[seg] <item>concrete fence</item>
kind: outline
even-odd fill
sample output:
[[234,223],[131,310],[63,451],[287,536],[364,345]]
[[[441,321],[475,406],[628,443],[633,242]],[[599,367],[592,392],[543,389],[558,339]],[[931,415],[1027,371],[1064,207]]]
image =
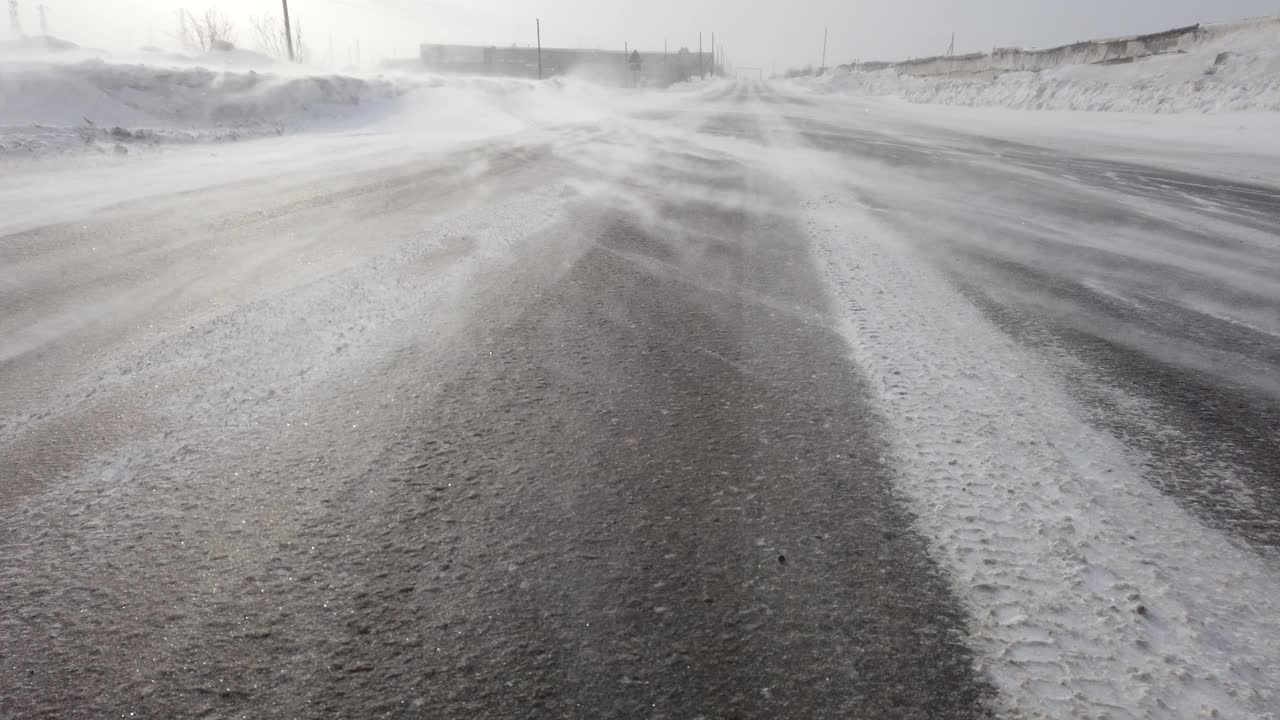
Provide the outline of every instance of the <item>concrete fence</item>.
[[960,79],[989,80],[1008,72],[1040,71],[1067,64],[1115,64],[1131,62],[1149,56],[1188,51],[1210,42],[1244,32],[1275,32],[1280,43],[1280,17],[1267,17],[1213,25],[1195,25],[1147,35],[1089,41],[1044,50],[1026,50],[1018,48],[1004,48],[988,53],[922,58],[895,63],[883,62],[856,63],[840,67],[860,71],[875,71],[892,68],[901,74],[922,77],[942,77]]

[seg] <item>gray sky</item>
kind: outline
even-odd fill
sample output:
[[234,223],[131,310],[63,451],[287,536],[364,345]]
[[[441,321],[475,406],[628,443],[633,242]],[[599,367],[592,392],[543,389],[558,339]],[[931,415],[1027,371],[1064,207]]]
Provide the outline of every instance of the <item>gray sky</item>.
[[[324,59],[332,35],[336,58],[342,62],[358,38],[364,60],[413,54],[420,42],[458,42],[492,44],[534,43],[534,16],[542,17],[544,46],[622,47],[623,43],[659,51],[666,39],[673,50],[685,45],[696,50],[699,29],[709,50],[711,30],[736,64],[783,68],[820,62],[824,26],[830,26],[829,65],[857,59],[896,59],[944,52],[954,30],[958,52],[989,50],[994,46],[1044,47],[1098,37],[1157,31],[1183,25],[1280,13],[1279,0],[465,0],[290,0],[291,12],[303,22],[303,33],[318,59]],[[279,15],[279,0],[45,0],[53,34],[89,46],[132,49],[145,44],[172,46],[178,7],[195,12],[214,4],[241,23],[240,45],[253,46],[247,25],[250,15]],[[28,33],[37,28],[36,7],[42,0],[21,0]]]

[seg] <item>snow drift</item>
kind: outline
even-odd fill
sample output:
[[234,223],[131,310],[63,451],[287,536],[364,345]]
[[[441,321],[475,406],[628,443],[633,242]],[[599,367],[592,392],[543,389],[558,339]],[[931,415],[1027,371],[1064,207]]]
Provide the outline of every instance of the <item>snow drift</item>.
[[313,67],[279,63],[249,51],[213,52],[197,57],[151,52],[111,54],[70,45],[26,42],[0,45],[0,156],[21,156],[86,147],[119,154],[155,144],[225,141],[303,131],[384,131],[452,138],[482,137],[541,124],[592,121],[651,99],[656,91],[628,92],[564,78],[541,81],[506,78],[444,76],[421,73],[340,74],[319,72]]
[[25,63],[0,65],[0,125],[36,124],[58,126],[90,124],[157,128],[230,127],[294,121],[300,118],[342,114],[346,108],[397,97],[408,88],[392,80],[328,76],[295,77],[249,72],[214,71],[202,68],[172,69],[110,64],[99,60],[70,64]]
[[1065,65],[1037,72],[1008,72],[993,79],[966,79],[910,76],[893,67],[874,71],[838,69],[820,78],[805,78],[796,83],[814,91],[854,95],[899,97],[910,102],[973,106],[999,106],[1018,109],[1147,112],[1200,112],[1280,111],[1280,31],[1273,27],[1220,37],[1190,51],[1147,57],[1123,65]]
[[411,86],[407,82],[386,78],[359,78],[336,75],[310,76],[212,68],[192,64],[163,66],[109,62],[100,58],[82,59],[73,50],[64,57],[7,56],[0,59],[0,153],[47,150],[86,145],[146,142],[224,140],[286,132],[324,121],[345,119],[403,95]]

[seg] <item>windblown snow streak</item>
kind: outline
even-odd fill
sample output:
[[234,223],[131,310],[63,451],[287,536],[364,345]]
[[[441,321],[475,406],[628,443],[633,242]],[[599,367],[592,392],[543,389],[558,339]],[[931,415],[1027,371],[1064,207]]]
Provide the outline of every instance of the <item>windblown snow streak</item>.
[[1115,441],[1091,428],[1038,362],[995,328],[910,246],[861,207],[827,196],[811,201],[809,216],[817,261],[823,267],[855,361],[870,374],[884,410],[894,427],[894,455],[903,489],[973,614],[975,647],[1018,710],[1050,717],[1262,717],[1280,704],[1280,586],[1264,562],[1196,522],[1145,482]]

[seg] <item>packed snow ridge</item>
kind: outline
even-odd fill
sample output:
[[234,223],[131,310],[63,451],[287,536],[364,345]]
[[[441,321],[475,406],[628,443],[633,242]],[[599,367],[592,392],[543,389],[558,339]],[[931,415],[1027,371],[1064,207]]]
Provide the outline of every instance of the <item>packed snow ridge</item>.
[[893,67],[872,71],[838,68],[821,77],[798,79],[796,83],[813,91],[861,96],[896,97],[910,102],[970,106],[993,106],[1029,110],[1070,110],[1157,113],[1198,113],[1280,111],[1280,22],[1266,22],[1253,29],[1223,36],[1191,49],[1139,58],[1124,64],[1069,64],[1038,71],[1006,72],[992,79],[938,76],[916,77]]

